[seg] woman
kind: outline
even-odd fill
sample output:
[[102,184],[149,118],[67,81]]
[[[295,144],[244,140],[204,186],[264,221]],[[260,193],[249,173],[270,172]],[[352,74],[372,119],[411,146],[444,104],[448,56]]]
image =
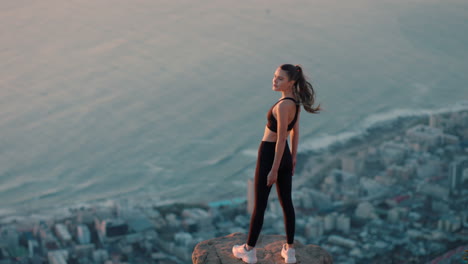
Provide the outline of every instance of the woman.
[[[274,76],[272,90],[282,92],[281,98],[270,109],[267,114],[267,121],[262,141],[259,147],[255,175],[255,204],[251,218],[248,239],[243,245],[234,245],[232,251],[235,257],[240,258],[247,263],[257,263],[255,246],[262,227],[269,194],[272,186],[275,182],[279,200],[283,210],[287,240],[287,244],[283,244],[281,254],[286,263],[296,263],[294,244],[295,220],[295,214],[291,196],[292,182],[292,177],[294,173],[299,135],[300,107],[301,103],[306,111],[312,113],[317,113],[321,110],[320,105],[314,108],[315,94],[312,86],[305,78],[300,65],[284,64],[276,69]],[[290,151],[287,140],[290,135],[291,147]]]

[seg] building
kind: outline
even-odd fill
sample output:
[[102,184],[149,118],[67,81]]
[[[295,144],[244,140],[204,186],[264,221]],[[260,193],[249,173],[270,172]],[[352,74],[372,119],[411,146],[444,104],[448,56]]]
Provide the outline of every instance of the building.
[[362,177],[359,180],[359,185],[360,189],[359,193],[363,196],[376,196],[381,193],[384,188],[382,184],[377,181],[373,179]]
[[406,131],[406,137],[409,141],[413,143],[412,146],[415,151],[426,151],[430,148],[440,145],[442,142],[443,132],[441,129],[420,124],[411,128]]
[[56,250],[52,251],[49,251],[48,254],[48,259],[50,264],[66,264],[67,262],[68,256],[68,252],[65,250]]
[[359,190],[359,179],[356,175],[337,169],[333,169],[324,179],[321,186],[321,190],[325,193],[330,194],[333,200],[337,200],[357,198]]
[[416,170],[414,167],[406,165],[405,166],[401,166],[393,164],[387,167],[385,172],[387,176],[395,178],[397,180],[407,180],[411,178],[412,176],[416,174]]
[[404,145],[404,144],[391,141],[387,141],[380,145],[379,152],[382,160],[385,166],[388,166],[394,164],[401,164],[409,152],[409,148]]
[[16,229],[12,227],[6,227],[1,230],[0,237],[0,241],[2,241],[5,243],[9,250],[17,250],[15,249],[19,247],[19,235]]
[[115,237],[119,237],[124,235],[127,234],[128,230],[128,225],[124,220],[120,219],[107,219],[102,221],[96,220],[96,228],[98,232],[99,237],[102,239],[106,239]]
[[322,219],[320,218],[318,218],[310,217],[309,220],[305,226],[305,235],[307,239],[316,238],[320,237],[323,235],[324,231],[324,223]]
[[348,173],[355,174],[359,174],[363,168],[364,164],[364,160],[362,157],[350,156],[346,156],[341,158],[341,166],[342,170]]
[[336,219],[336,229],[346,234],[348,234],[350,230],[350,217],[349,217],[344,214],[340,214]]
[[174,235],[174,240],[177,246],[189,247],[192,243],[193,238],[191,234],[186,232],[179,232]]
[[335,229],[336,223],[337,214],[338,213],[334,212],[333,213],[325,215],[323,218],[324,228],[325,231],[330,231]]
[[437,184],[427,183],[423,183],[417,187],[417,191],[422,194],[424,194],[430,196],[439,200],[447,201],[449,197],[449,191],[445,188]]
[[442,231],[444,231],[450,233],[458,231],[462,226],[462,219],[460,216],[451,214],[453,215],[446,215],[442,216],[442,218],[438,220],[437,224],[437,228]]
[[368,201],[364,201],[360,203],[359,203],[355,211],[355,216],[362,219],[373,219],[377,218],[377,215],[376,215],[374,206],[369,202]]
[[466,175],[468,175],[468,157],[458,157],[455,161],[451,162],[449,166],[449,191],[451,196],[457,196],[461,195],[463,182],[466,180]]
[[55,233],[60,240],[65,243],[66,243],[70,242],[72,238],[70,234],[65,225],[61,223],[57,223],[55,226]]
[[335,245],[343,246],[348,248],[352,248],[356,247],[357,243],[357,242],[351,239],[349,239],[336,235],[330,235],[328,239],[328,242],[332,244],[337,244]]
[[77,227],[77,239],[80,244],[86,244],[90,243],[91,239],[91,234],[89,229],[87,225],[81,224],[80,223]]
[[194,208],[186,209],[188,208],[182,210],[181,216],[184,218],[183,223],[188,226],[187,230],[190,229],[194,232],[203,231],[208,231],[213,229],[212,218],[212,217],[209,212],[201,208]]

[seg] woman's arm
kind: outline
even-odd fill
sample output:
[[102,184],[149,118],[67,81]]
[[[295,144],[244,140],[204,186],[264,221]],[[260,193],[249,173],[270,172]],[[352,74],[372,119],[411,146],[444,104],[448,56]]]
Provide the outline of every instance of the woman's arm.
[[291,106],[288,102],[280,102],[273,110],[276,115],[277,123],[277,135],[275,153],[273,164],[270,172],[268,176],[267,183],[268,186],[272,185],[276,180],[278,171],[284,151],[286,141],[288,134],[287,127],[288,123],[288,119],[289,113]]
[[291,152],[293,163],[293,170],[292,172],[294,176],[294,174],[296,162],[296,156],[298,147],[299,137],[299,128],[300,110],[300,106],[297,111],[298,111],[297,118],[296,122],[290,134],[291,140]]

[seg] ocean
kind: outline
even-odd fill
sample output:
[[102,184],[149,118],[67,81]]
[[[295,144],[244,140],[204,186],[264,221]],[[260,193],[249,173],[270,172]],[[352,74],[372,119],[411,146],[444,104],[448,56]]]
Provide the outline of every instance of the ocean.
[[468,97],[468,2],[454,0],[438,1],[430,0],[282,1],[278,0],[248,1],[191,1],[113,0],[91,1],[22,0],[1,3],[0,15],[0,214],[126,197],[149,197],[164,202],[206,202],[246,196],[248,178],[253,177],[257,149],[263,134],[267,110],[281,95],[271,90],[271,80],[276,67],[283,63],[301,64],[316,90],[317,101],[324,110],[318,115],[302,112],[299,152],[323,148],[337,141],[346,140],[378,122],[398,117],[464,108]]

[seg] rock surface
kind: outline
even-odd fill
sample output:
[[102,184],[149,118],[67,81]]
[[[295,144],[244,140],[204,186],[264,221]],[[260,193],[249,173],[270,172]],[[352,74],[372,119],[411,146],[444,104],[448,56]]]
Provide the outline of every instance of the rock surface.
[[[232,233],[232,234],[222,237],[215,238],[201,242],[196,245],[192,254],[192,258],[193,264],[240,264],[245,263],[240,259],[235,258],[232,253],[232,247],[236,244],[240,245],[246,242],[247,235],[240,233]],[[282,244],[286,243],[286,239],[285,236],[279,235],[260,235],[256,245],[258,264],[275,264],[284,263],[284,260],[281,256],[281,252]],[[322,248],[315,245],[304,245],[297,241],[294,241],[296,252],[297,263],[310,264],[331,264],[333,263],[331,255]]]

